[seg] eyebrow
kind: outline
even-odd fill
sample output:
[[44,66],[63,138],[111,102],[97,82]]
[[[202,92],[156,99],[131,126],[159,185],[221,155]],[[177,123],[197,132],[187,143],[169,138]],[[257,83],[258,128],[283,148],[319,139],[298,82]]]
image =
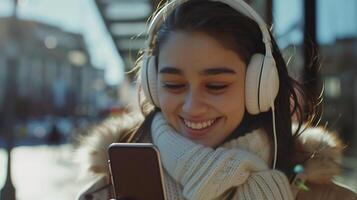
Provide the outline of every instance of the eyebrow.
[[200,74],[205,75],[212,75],[227,74],[235,74],[237,73],[233,70],[229,68],[223,67],[213,67],[215,68],[211,68],[207,69],[200,73]]
[[[202,75],[212,75],[229,74],[235,74],[237,73],[233,70],[229,68],[223,67],[216,67],[212,68],[206,69],[203,71],[199,73]],[[183,74],[182,70],[174,67],[163,67],[158,73],[165,74],[182,75]]]
[[161,69],[160,69],[159,73],[164,74],[168,74],[181,75],[183,74],[181,70],[177,68],[173,67],[165,67]]

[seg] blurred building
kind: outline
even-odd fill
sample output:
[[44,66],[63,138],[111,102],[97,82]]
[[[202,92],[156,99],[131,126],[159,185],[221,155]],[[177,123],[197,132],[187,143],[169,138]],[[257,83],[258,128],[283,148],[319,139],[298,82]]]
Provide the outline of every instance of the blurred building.
[[347,144],[348,145],[354,147],[349,149],[349,153],[350,153],[357,157],[357,123],[356,125],[357,117],[357,71],[356,67],[357,61],[357,37],[352,38],[337,39],[335,43],[328,45],[322,45],[320,49],[322,61],[321,73],[324,81],[324,93],[325,107],[324,118],[329,121],[329,126],[335,129],[337,129]]
[[[5,91],[10,88],[16,90],[16,116],[20,117],[37,116],[52,114],[63,116],[79,114],[90,114],[96,112],[98,99],[97,95],[105,86],[103,70],[97,69],[91,65],[89,56],[82,35],[67,32],[55,27],[33,21],[19,20],[14,21],[10,18],[4,18],[0,20],[0,110],[3,114]],[[17,65],[16,74],[11,74],[7,73],[9,68],[9,60],[11,56],[15,57]],[[5,84],[10,76],[15,76],[16,84],[9,87]],[[14,29],[16,32],[9,31]]]
[[[346,153],[357,156],[357,124],[355,123],[357,120],[357,71],[356,67],[357,63],[357,37],[348,37],[338,39],[333,43],[320,45],[319,52],[314,56],[318,56],[321,62],[320,71],[321,80],[324,85],[323,91],[322,118],[319,125],[325,126],[330,130],[337,131],[347,145],[349,146]],[[283,51],[285,59],[290,61],[288,67],[290,75],[291,74],[297,79],[301,80],[303,67],[303,58],[301,45],[290,45]]]

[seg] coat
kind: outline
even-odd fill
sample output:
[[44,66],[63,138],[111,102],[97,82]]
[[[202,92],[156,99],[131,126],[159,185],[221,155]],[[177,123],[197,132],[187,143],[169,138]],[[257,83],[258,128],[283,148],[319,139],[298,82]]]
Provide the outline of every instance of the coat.
[[[292,156],[295,163],[303,163],[304,172],[296,177],[291,186],[293,192],[297,200],[331,200],[335,199],[344,200],[357,200],[357,195],[347,187],[335,182],[333,178],[340,173],[340,166],[339,162],[341,161],[344,146],[336,134],[329,132],[322,128],[315,127],[306,129],[295,142],[295,149],[297,149]],[[78,200],[99,199],[109,199],[112,195],[112,188],[110,184],[110,177],[109,168],[107,162],[108,161],[107,148],[111,143],[120,141],[120,139],[126,136],[136,126],[144,120],[140,115],[130,114],[124,114],[117,117],[113,117],[106,120],[101,124],[93,129],[90,134],[82,138],[80,145],[76,154],[81,170],[80,178],[86,178],[91,180],[85,188],[78,195]],[[300,189],[303,187],[297,187],[298,180],[303,180],[308,190]]]

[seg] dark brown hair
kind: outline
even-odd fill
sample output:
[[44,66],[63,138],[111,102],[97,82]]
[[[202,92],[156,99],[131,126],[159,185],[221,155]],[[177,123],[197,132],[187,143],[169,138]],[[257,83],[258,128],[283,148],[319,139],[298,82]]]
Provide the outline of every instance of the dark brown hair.
[[[256,22],[227,5],[222,3],[205,0],[191,0],[180,5],[171,13],[166,17],[156,34],[156,40],[154,43],[153,54],[157,57],[161,47],[165,42],[172,32],[178,31],[193,32],[198,31],[206,33],[215,38],[227,48],[234,50],[243,60],[247,64],[253,54],[258,53],[265,54],[265,47],[262,41],[262,34]],[[276,63],[280,81],[279,91],[275,103],[276,125],[278,148],[277,169],[284,171],[287,175],[291,174],[293,165],[291,156],[294,150],[294,141],[297,137],[301,127],[307,121],[311,121],[315,112],[314,99],[302,90],[302,85],[290,77],[287,70],[286,64],[276,43],[272,35],[272,50]],[[273,134],[272,127],[272,113],[269,111],[256,115],[251,115],[246,112],[241,123],[226,141],[237,137],[248,132],[261,127],[265,129],[272,141]],[[150,114],[145,121],[151,121],[153,114],[160,109],[143,109],[144,116]],[[139,130],[150,130],[150,123],[144,123],[136,134],[140,135],[143,131]],[[296,120],[298,127],[297,131],[292,134],[292,119]],[[148,103],[144,100],[141,100],[142,109]]]

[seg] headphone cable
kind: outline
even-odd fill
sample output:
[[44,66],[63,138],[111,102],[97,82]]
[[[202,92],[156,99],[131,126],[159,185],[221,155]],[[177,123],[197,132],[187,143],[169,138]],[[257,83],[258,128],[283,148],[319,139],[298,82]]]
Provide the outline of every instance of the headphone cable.
[[276,168],[277,156],[277,145],[278,147],[277,140],[276,129],[275,116],[274,101],[273,102],[271,106],[272,112],[273,129],[274,147],[274,153],[273,168],[274,169]]

